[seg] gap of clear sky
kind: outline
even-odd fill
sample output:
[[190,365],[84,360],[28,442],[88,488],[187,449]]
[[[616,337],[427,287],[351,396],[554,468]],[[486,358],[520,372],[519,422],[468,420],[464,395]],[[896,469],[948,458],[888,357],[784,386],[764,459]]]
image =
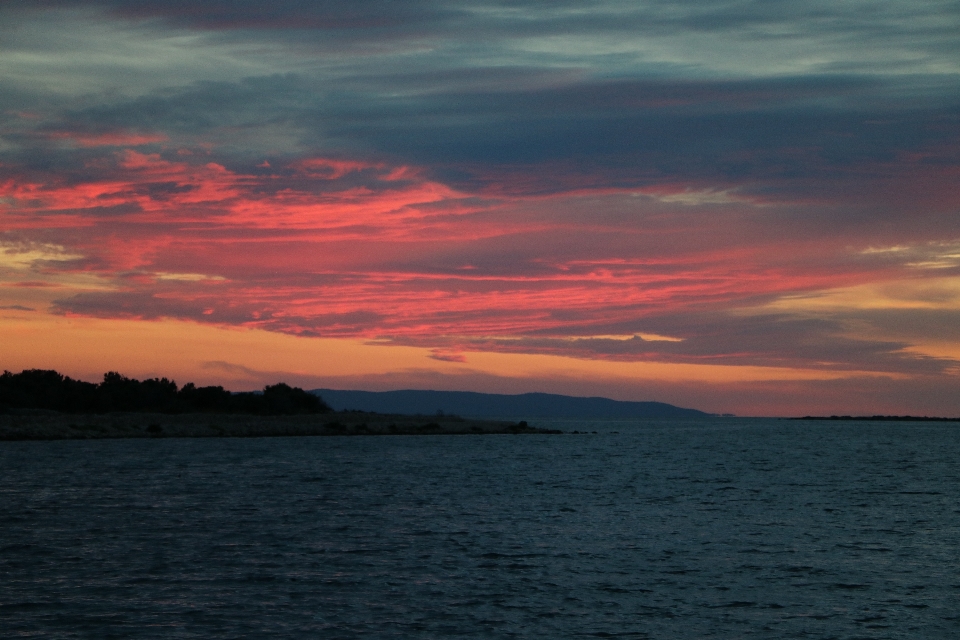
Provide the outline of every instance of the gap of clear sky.
[[250,390],[281,379],[298,386],[366,389],[429,388],[511,393],[535,391],[659,401],[742,416],[829,413],[960,414],[960,4],[952,0],[770,0],[333,1],[33,0],[0,4],[0,369],[49,368],[94,381],[107,370]]

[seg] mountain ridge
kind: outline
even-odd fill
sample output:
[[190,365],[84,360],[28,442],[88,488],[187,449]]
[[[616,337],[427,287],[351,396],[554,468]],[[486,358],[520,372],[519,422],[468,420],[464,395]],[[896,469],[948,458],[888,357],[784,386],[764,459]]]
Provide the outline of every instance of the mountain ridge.
[[377,392],[354,390],[315,389],[310,392],[317,394],[336,411],[360,410],[369,412],[420,415],[453,414],[469,417],[502,418],[509,417],[552,418],[700,418],[713,415],[699,410],[679,407],[665,403],[650,401],[623,401],[600,397],[583,397],[534,392],[519,394],[495,394],[465,391],[401,390]]

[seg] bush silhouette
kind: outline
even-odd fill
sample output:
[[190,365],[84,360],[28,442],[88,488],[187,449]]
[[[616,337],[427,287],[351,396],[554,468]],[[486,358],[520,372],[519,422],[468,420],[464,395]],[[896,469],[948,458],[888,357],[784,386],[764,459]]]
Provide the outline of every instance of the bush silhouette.
[[73,380],[52,370],[30,369],[15,375],[6,370],[0,377],[0,408],[35,408],[71,412],[91,412],[97,409],[96,394],[97,384]]
[[267,412],[280,414],[313,413],[321,412],[324,405],[318,396],[306,392],[299,388],[293,388],[284,383],[264,387],[263,396]]
[[200,412],[231,412],[233,394],[219,386],[196,387],[193,382],[185,384],[178,394],[178,398],[182,406],[190,410]]

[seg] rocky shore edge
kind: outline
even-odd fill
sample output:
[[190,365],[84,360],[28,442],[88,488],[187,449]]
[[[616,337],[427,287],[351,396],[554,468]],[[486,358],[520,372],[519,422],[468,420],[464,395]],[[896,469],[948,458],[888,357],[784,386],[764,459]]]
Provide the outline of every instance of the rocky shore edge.
[[0,414],[0,441],[130,438],[262,437],[303,436],[445,435],[524,434],[559,434],[563,431],[533,427],[524,422],[515,423],[460,418],[456,416],[421,416],[377,414],[362,412],[337,412],[318,414],[267,416],[243,414],[171,414],[147,413],[64,414],[52,412],[22,412],[14,414]]

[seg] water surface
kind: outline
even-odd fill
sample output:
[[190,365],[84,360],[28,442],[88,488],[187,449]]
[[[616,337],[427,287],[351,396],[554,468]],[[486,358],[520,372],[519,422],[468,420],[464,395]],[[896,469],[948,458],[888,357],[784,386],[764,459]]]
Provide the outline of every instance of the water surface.
[[285,638],[521,637],[730,638],[960,638],[960,430],[957,425],[922,423],[805,422],[725,419],[694,422],[536,422],[542,426],[599,433],[556,436],[418,436],[0,442],[0,630],[3,637],[142,638],[272,637]]

